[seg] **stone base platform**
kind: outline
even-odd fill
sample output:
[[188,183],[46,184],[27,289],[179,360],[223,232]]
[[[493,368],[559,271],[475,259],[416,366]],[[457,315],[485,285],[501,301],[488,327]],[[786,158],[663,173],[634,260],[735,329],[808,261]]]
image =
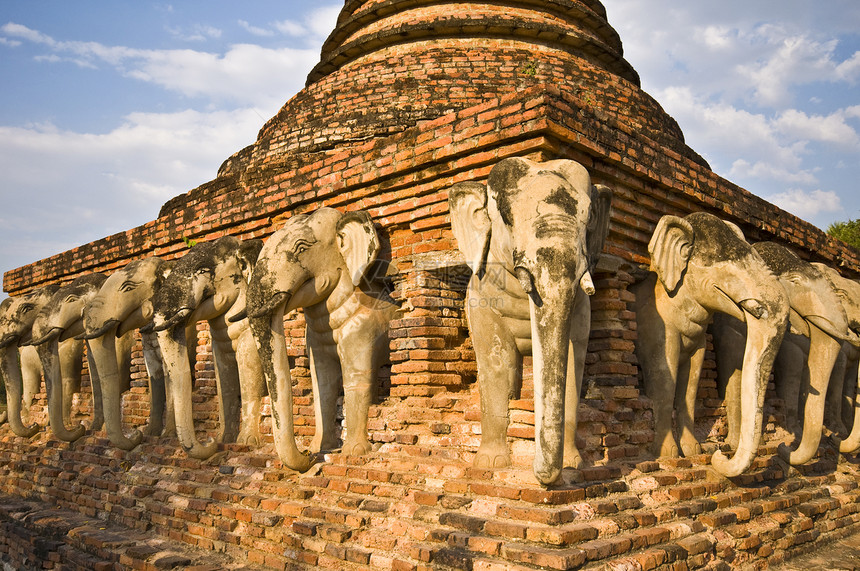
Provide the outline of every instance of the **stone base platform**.
[[305,475],[283,469],[270,448],[225,447],[213,462],[189,460],[172,439],[149,440],[132,452],[117,451],[101,436],[88,436],[73,445],[38,436],[32,440],[9,436],[6,428],[0,440],[0,547],[0,560],[22,569],[381,569],[410,570],[451,569],[492,571],[506,569],[698,569],[765,568],[860,532],[860,470],[856,458],[840,456],[826,447],[818,461],[801,469],[787,468],[775,455],[775,444],[763,447],[751,473],[729,481],[708,467],[709,454],[690,459],[652,460],[566,471],[567,485],[549,490],[537,486],[527,466],[495,471],[476,470],[460,459],[463,451],[392,445],[361,459],[332,454]]

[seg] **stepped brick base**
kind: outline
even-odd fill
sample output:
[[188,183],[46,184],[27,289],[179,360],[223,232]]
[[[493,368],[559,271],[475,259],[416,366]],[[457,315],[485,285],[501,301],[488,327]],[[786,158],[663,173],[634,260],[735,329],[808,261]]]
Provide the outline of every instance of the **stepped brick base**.
[[303,476],[282,468],[271,450],[226,445],[214,463],[188,459],[172,439],[151,439],[132,453],[113,449],[105,438],[90,435],[76,444],[14,437],[4,427],[0,441],[0,560],[18,569],[389,569],[402,570],[437,569],[488,570],[517,569],[693,569],[764,568],[860,531],[860,466],[825,447],[819,460],[800,469],[788,468],[775,456],[776,445],[764,446],[751,472],[730,482],[709,468],[707,453],[692,459],[634,461],[565,472],[569,484],[553,490],[538,487],[528,467],[491,471],[473,469],[454,449],[447,456],[414,447],[405,452],[373,453],[363,459],[332,454]]

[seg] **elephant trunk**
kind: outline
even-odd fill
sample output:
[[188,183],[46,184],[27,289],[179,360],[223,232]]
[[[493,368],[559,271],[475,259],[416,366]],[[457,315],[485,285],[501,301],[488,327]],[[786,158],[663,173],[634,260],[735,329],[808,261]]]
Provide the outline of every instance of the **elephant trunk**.
[[204,444],[197,439],[194,425],[192,405],[192,373],[188,350],[188,342],[184,327],[176,327],[171,329],[158,331],[158,342],[160,347],[167,380],[167,385],[172,394],[177,435],[182,446],[190,457],[203,460],[209,458],[217,452],[218,446],[216,441],[212,440]]
[[6,388],[7,410],[7,419],[14,434],[21,437],[30,438],[39,431],[39,426],[35,423],[29,426],[24,426],[21,418],[23,391],[23,376],[19,365],[18,350],[14,344],[7,344],[0,351],[0,366],[2,370]]
[[142,433],[136,429],[131,433],[130,437],[126,437],[122,429],[122,386],[124,381],[118,367],[116,327],[113,327],[101,336],[87,340],[89,370],[94,382],[100,385],[102,394],[104,423],[105,429],[112,444],[124,450],[130,450],[136,447],[141,441],[143,437]]
[[70,430],[66,428],[63,411],[65,400],[71,396],[65,394],[60,363],[58,339],[55,337],[50,341],[37,346],[38,355],[42,366],[48,402],[49,421],[52,431],[58,439],[68,442],[74,442],[84,435],[86,429],[81,423]]
[[278,296],[281,301],[270,314],[251,318],[250,322],[260,353],[260,360],[271,400],[274,444],[279,458],[288,468],[301,472],[307,471],[316,461],[314,456],[299,450],[296,443],[294,426],[292,385],[284,331],[284,308],[288,297]]
[[779,445],[778,452],[781,457],[792,465],[797,465],[805,463],[812,459],[817,452],[821,437],[827,388],[834,364],[841,349],[841,342],[814,325],[810,325],[810,345],[808,359],[809,377],[809,389],[806,399],[802,419],[803,425],[801,441],[796,450],[791,451],[783,444]]
[[[752,313],[746,312],[747,334],[740,383],[740,410],[738,416],[740,420],[740,426],[736,432],[738,436],[737,449],[730,460],[719,449],[713,454],[711,462],[715,469],[727,477],[738,476],[750,467],[757,453],[761,437],[764,399],[769,377],[786,328],[785,313],[776,311],[762,312],[757,310]],[[756,313],[762,318],[755,318]]]
[[565,409],[566,384],[575,380],[569,378],[570,340],[571,318],[574,307],[575,293],[579,290],[577,282],[557,276],[550,277],[548,272],[541,272],[535,283],[535,290],[540,293],[538,299],[534,293],[530,297],[535,408],[535,452],[533,471],[539,482],[547,486],[556,483],[560,478],[564,460]]

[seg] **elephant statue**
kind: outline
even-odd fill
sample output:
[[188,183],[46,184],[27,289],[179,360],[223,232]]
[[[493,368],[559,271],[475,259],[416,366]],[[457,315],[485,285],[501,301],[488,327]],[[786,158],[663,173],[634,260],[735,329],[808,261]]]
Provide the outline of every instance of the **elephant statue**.
[[[661,218],[648,245],[651,261],[648,277],[633,286],[637,324],[636,354],[643,374],[645,390],[653,402],[655,437],[652,450],[656,456],[675,457],[681,452],[686,456],[701,453],[701,447],[694,433],[695,402],[706,348],[707,327],[715,313],[724,313],[746,324],[746,330],[737,403],[741,412],[740,437],[733,456],[729,458],[719,449],[713,454],[711,462],[715,469],[729,477],[740,475],[752,464],[761,438],[764,397],[772,366],[787,327],[789,306],[785,291],[764,261],[745,240],[739,228],[708,213],[699,212],[682,218],[668,215]],[[676,415],[678,438],[673,434],[673,409]]]
[[[779,353],[774,373],[777,394],[785,400],[787,420],[802,423],[801,441],[795,451],[782,444],[778,450],[781,457],[793,465],[802,464],[812,459],[817,452],[822,432],[827,391],[832,371],[844,340],[856,346],[860,341],[857,332],[853,331],[843,304],[832,283],[821,269],[802,259],[786,247],[772,242],[760,242],[752,246],[777,277],[785,290],[789,301],[791,331],[787,334]],[[799,404],[803,395],[803,388],[808,386],[802,411],[799,415]]]
[[847,342],[843,342],[840,354],[835,364],[831,378],[826,409],[830,411],[830,418],[825,420],[837,436],[840,452],[845,453],[854,453],[860,450],[860,417],[858,413],[860,394],[860,348],[854,346]]
[[42,373],[37,351],[30,344],[32,337],[32,327],[42,307],[47,304],[59,286],[55,284],[43,286],[25,294],[4,300],[0,314],[0,367],[5,385],[7,402],[7,419],[11,430],[18,436],[28,438],[36,434],[39,430],[38,424],[33,423],[27,426],[23,425],[22,412],[29,414],[29,407],[35,394],[39,391]]
[[247,309],[272,404],[274,443],[279,458],[290,470],[307,471],[315,461],[315,456],[298,448],[294,431],[292,389],[283,322],[285,314],[299,308],[304,310],[315,412],[315,432],[310,449],[315,452],[337,448],[340,436],[336,417],[337,401],[341,387],[344,395],[343,410],[346,427],[342,453],[349,455],[363,455],[371,450],[367,429],[367,418],[380,367],[387,357],[389,326],[398,309],[375,270],[380,243],[371,217],[363,210],[344,214],[332,208],[322,208],[312,213],[294,215],[267,240],[254,267],[248,287]]
[[[854,339],[843,341],[830,381],[825,411],[829,413],[828,423],[836,433],[843,436],[849,433],[848,437],[840,441],[840,451],[846,453],[855,452],[860,446],[860,416],[854,414],[858,381],[857,372],[857,363],[860,356],[860,345],[857,341],[860,337],[851,337]],[[848,320],[849,329],[855,334],[860,334],[860,282],[843,277],[838,271],[824,264],[812,263],[829,281],[839,297]]]
[[[258,445],[262,442],[259,427],[261,412],[261,399],[266,393],[258,352],[246,317],[231,323],[230,318],[244,312],[248,279],[263,244],[260,240],[243,240],[227,235],[213,242],[196,244],[178,261],[153,297],[153,328],[157,333],[174,405],[177,434],[184,449],[192,458],[207,459],[217,451],[217,442],[236,442]],[[188,355],[196,343],[188,345],[186,330],[199,321],[208,321],[215,364],[216,381],[219,397],[220,428],[218,439],[207,444],[200,443],[196,437],[192,411],[192,372]]]
[[[33,324],[31,344],[37,348],[43,371],[48,401],[49,422],[54,435],[61,440],[70,442],[78,439],[87,431],[81,423],[72,429],[67,428],[70,419],[73,393],[80,392],[84,342],[75,337],[83,332],[83,311],[86,305],[94,296],[107,278],[102,273],[91,273],[78,277],[72,282],[59,288],[41,309]],[[100,383],[92,381],[93,399],[93,417],[91,426],[94,431],[100,429],[103,423]]]
[[173,264],[156,257],[150,257],[131,262],[108,277],[86,306],[83,313],[83,332],[79,337],[86,339],[91,377],[100,387],[105,430],[112,444],[124,450],[132,450],[142,441],[143,433],[136,429],[127,438],[122,429],[122,393],[130,388],[131,351],[134,344],[134,331],[140,329],[145,363],[149,379],[150,399],[150,420],[147,432],[153,435],[169,435],[175,432],[172,401],[166,391],[161,355],[155,333],[145,331],[153,316],[152,297],[170,271]]
[[608,234],[611,190],[591,183],[590,175],[580,163],[564,159],[539,163],[523,158],[508,158],[497,163],[490,172],[486,186],[472,182],[456,184],[448,191],[452,229],[458,246],[473,273],[466,292],[466,313],[477,360],[480,395],[482,438],[473,465],[484,468],[501,468],[512,464],[506,436],[509,422],[509,402],[521,389],[523,356],[532,355],[535,403],[535,439],[534,476],[545,486],[559,481],[563,467],[580,467],[582,460],[575,441],[578,403],[591,324],[590,295],[595,293],[591,273]]

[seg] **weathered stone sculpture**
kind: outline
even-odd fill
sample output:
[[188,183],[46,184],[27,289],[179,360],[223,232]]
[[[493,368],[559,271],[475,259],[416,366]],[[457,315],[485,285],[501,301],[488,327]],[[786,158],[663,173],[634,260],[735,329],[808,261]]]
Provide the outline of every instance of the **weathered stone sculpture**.
[[10,298],[0,317],[0,365],[6,389],[8,421],[11,429],[18,436],[29,438],[38,432],[39,426],[33,423],[25,427],[22,420],[22,412],[28,412],[30,402],[39,389],[41,381],[41,365],[33,366],[32,357],[38,362],[38,356],[35,349],[25,350],[32,340],[32,326],[41,309],[60,286],[50,285],[38,288],[24,295]]
[[839,444],[840,452],[847,453],[854,453],[860,450],[860,414],[858,414],[860,391],[860,348],[854,346],[847,342],[843,342],[840,354],[835,364],[831,377],[828,398],[827,408],[830,412],[830,418],[826,419],[834,431]]
[[[136,428],[128,438],[122,430],[122,393],[130,387],[130,353],[134,340],[134,331],[143,328],[151,322],[153,312],[151,299],[170,270],[171,264],[156,256],[131,262],[108,277],[98,292],[84,309],[84,333],[80,336],[87,340],[91,376],[94,385],[99,384],[102,395],[105,430],[112,444],[126,451],[138,446],[144,435]],[[174,418],[172,401],[166,393],[164,375],[160,353],[154,333],[142,331],[143,351],[149,380],[150,398],[150,422],[146,432],[153,435],[168,434],[174,432]]]
[[367,269],[372,268],[381,248],[371,217],[362,211],[343,214],[334,209],[323,208],[308,215],[295,215],[267,241],[254,268],[248,290],[248,311],[272,402],[273,428],[276,450],[284,465],[303,472],[314,463],[314,456],[298,450],[294,433],[292,391],[283,322],[284,314],[302,307],[307,324],[306,337],[309,354],[317,428],[310,448],[314,451],[336,449],[340,437],[336,419],[336,403],[342,383],[344,395],[343,410],[346,426],[343,453],[359,456],[372,450],[367,433],[367,417],[379,369],[387,357],[389,323],[397,310],[383,284]]
[[[100,273],[82,275],[69,284],[59,288],[38,314],[32,328],[32,344],[37,347],[44,374],[48,403],[49,420],[51,428],[56,437],[65,441],[75,441],[85,433],[86,428],[82,423],[69,430],[73,393],[80,392],[84,341],[74,338],[83,332],[83,309],[97,293],[107,277]],[[91,424],[92,431],[101,429],[103,422],[101,390],[99,382],[92,382],[93,416]]]
[[[0,305],[0,372],[6,389],[6,400],[8,411],[3,413],[2,419],[3,423],[8,419],[10,428],[18,436],[32,436],[39,429],[32,427],[28,428],[23,425],[23,419],[30,416],[30,404],[42,383],[42,365],[35,347],[24,343],[27,335],[26,327],[21,327],[19,320],[33,318],[38,314],[38,302],[45,303],[44,299],[37,291],[26,295],[6,298]],[[10,382],[17,387],[20,382],[19,398],[10,397],[9,386]],[[57,286],[50,286],[47,296]],[[21,329],[21,334],[17,333]]]
[[858,375],[857,364],[860,357],[860,320],[860,283],[846,278],[833,268],[819,263],[811,264],[822,273],[830,282],[840,300],[848,322],[849,328],[853,334],[850,338],[842,342],[840,354],[836,362],[831,378],[826,409],[830,411],[830,417],[834,430],[844,437],[840,443],[840,451],[846,453],[855,452],[860,446],[860,415],[856,414],[859,403],[857,401]]
[[[743,238],[739,229],[707,213],[695,213],[684,218],[665,216],[659,221],[648,247],[651,258],[651,275],[634,286],[638,331],[636,353],[642,368],[646,392],[653,400],[655,428],[654,453],[659,456],[677,456],[680,450],[687,456],[699,453],[701,449],[693,431],[695,402],[705,352],[706,328],[715,312],[725,313],[747,324],[747,329],[738,402],[742,416],[739,443],[731,460],[718,450],[712,457],[712,465],[726,476],[737,476],[748,468],[756,454],[761,435],[764,395],[771,369],[787,325],[788,300],[784,290],[761,258]],[[678,440],[673,433],[672,419],[673,407],[677,416]]]
[[[157,334],[168,378],[168,386],[173,396],[177,434],[183,447],[191,457],[205,459],[217,452],[217,442],[237,442],[258,445],[262,442],[259,429],[261,401],[265,388],[258,352],[246,318],[230,323],[230,318],[245,312],[246,283],[263,244],[260,240],[243,241],[228,235],[213,242],[194,245],[177,263],[153,297],[153,327]],[[192,369],[188,356],[197,343],[188,344],[187,330],[194,327],[198,321],[208,321],[215,367],[220,425],[218,438],[206,444],[200,443],[196,437],[192,412]]]
[[[778,368],[775,372],[775,381],[778,393],[785,401],[788,421],[795,417],[802,426],[801,441],[793,452],[785,445],[780,445],[779,454],[792,465],[808,462],[817,451],[822,431],[827,390],[833,366],[841,348],[842,341],[857,343],[857,334],[851,330],[843,305],[831,283],[820,270],[802,259],[786,247],[772,242],[760,242],[753,246],[780,281],[789,299],[791,328],[777,358]],[[797,413],[802,391],[805,384],[802,375],[804,368],[808,370],[808,389],[802,414]],[[804,346],[807,342],[799,337],[808,338],[808,349]]]
[[473,272],[467,291],[466,310],[476,355],[480,387],[482,440],[474,462],[477,467],[501,468],[511,464],[506,436],[509,420],[509,402],[518,392],[521,381],[523,355],[533,355],[535,406],[535,442],[534,475],[546,486],[558,482],[563,466],[578,467],[582,460],[575,441],[576,417],[591,321],[589,296],[594,293],[591,272],[608,233],[611,192],[603,186],[593,186],[586,168],[571,160],[558,160],[541,163],[515,157],[501,161],[491,170],[487,187],[474,183],[457,184],[448,191],[452,228],[459,248]]

